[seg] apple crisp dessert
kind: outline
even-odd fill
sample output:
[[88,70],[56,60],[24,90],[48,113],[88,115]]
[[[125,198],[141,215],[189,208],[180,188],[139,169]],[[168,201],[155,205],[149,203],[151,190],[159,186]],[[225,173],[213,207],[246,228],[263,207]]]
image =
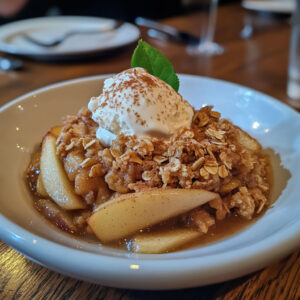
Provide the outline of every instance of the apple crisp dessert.
[[[36,208],[47,218],[53,221],[57,226],[66,231],[79,234],[93,231],[88,224],[93,221],[93,216],[98,207],[120,197],[134,193],[151,195],[157,191],[172,191],[181,189],[193,191],[198,189],[213,192],[206,203],[193,207],[183,214],[180,209],[177,218],[171,217],[172,228],[176,228],[175,233],[185,236],[187,240],[208,232],[210,227],[215,226],[216,220],[222,220],[231,215],[237,215],[249,219],[260,213],[268,203],[270,168],[268,159],[262,152],[259,143],[229,121],[221,118],[220,113],[213,111],[211,105],[195,111],[190,129],[184,128],[180,130],[169,139],[119,135],[112,143],[110,147],[104,147],[96,137],[97,125],[91,118],[91,112],[85,108],[81,109],[77,116],[67,116],[62,127],[55,127],[44,137],[43,148],[46,140],[53,140],[56,155],[62,165],[71,189],[79,203],[74,203],[75,210],[70,211],[67,206],[56,204],[47,193],[40,174],[40,153],[35,154],[27,171],[27,176],[31,189],[39,199],[35,201]],[[183,194],[178,196],[183,203],[188,195]],[[140,232],[136,240],[144,238]],[[103,240],[111,241],[109,236]],[[156,222],[165,221],[164,217]],[[133,239],[133,246],[138,249]],[[136,228],[136,232],[143,228]],[[144,236],[151,238],[150,234]]]
[[132,68],[115,75],[105,80],[102,92],[98,97],[92,97],[87,108],[82,108],[77,115],[65,117],[62,126],[54,127],[44,136],[40,151],[34,155],[26,172],[29,185],[36,197],[34,203],[39,212],[62,230],[78,235],[93,234],[104,244],[123,243],[131,251],[143,253],[162,253],[176,250],[192,241],[208,234],[212,230],[226,226],[226,220],[233,218],[250,220],[261,213],[268,204],[271,172],[269,160],[263,152],[259,143],[245,132],[224,118],[209,105],[196,111],[178,92],[179,82],[171,64],[156,50],[146,43],[140,41],[132,60]]

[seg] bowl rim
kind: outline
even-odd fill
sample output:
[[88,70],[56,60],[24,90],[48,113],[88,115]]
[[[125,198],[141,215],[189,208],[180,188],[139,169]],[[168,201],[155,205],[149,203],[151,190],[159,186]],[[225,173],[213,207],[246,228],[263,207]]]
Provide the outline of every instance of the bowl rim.
[[[25,229],[11,221],[0,213],[0,221],[1,225],[0,232],[2,240],[35,262],[66,275],[96,283],[103,283],[110,286],[125,288],[156,289],[182,288],[198,286],[232,279],[260,269],[277,259],[281,258],[299,247],[300,241],[300,219],[287,226],[283,227],[272,235],[251,245],[221,253],[206,255],[197,257],[173,258],[164,258],[167,254],[152,255],[142,254],[129,255],[120,257],[104,255],[76,249],[60,244],[37,235]],[[104,74],[78,78],[64,81],[45,86],[25,94],[7,103],[0,107],[0,113],[32,96],[58,87],[106,78],[112,74]],[[180,74],[180,77],[192,77],[212,81],[216,81],[231,85],[236,88],[243,88],[254,92],[259,95],[264,97],[264,100],[274,105],[274,99],[276,104],[298,117],[300,117],[298,112],[276,99],[253,89],[237,84],[222,80],[194,75]],[[115,279],[105,280],[102,274],[106,272],[111,276],[118,274]],[[186,279],[174,286],[169,282],[180,277]],[[51,249],[46,260],[39,249]],[[70,271],[75,268],[80,266],[82,275],[75,274]],[[199,281],[199,274],[209,274],[208,279]],[[127,277],[125,283],[119,282],[122,275]],[[100,282],[94,278],[101,271]],[[131,265],[139,265],[138,269],[132,270]],[[80,262],[78,259],[74,264],[74,259],[80,257]],[[142,281],[147,279],[151,281],[147,283]],[[33,243],[40,247],[32,247]],[[137,287],[137,281],[142,285]],[[88,271],[92,271],[89,277]],[[157,273],[159,268],[159,277]],[[148,259],[144,259],[147,255]]]

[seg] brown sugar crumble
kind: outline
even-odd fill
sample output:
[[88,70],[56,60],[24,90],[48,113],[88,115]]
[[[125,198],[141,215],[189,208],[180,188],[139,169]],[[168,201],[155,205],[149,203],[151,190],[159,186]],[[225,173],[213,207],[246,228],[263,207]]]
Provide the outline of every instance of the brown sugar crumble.
[[[84,221],[91,213],[94,208],[118,194],[131,193],[157,188],[203,189],[217,193],[222,196],[181,217],[185,226],[196,228],[204,233],[219,220],[233,214],[249,219],[260,213],[268,203],[270,170],[268,157],[263,154],[259,143],[229,121],[221,118],[220,113],[212,110],[212,106],[208,106],[195,111],[191,127],[182,129],[168,139],[119,135],[113,142],[111,147],[104,147],[96,137],[98,125],[92,120],[90,111],[86,108],[80,110],[77,116],[67,116],[56,142],[56,150],[70,181],[73,185],[75,193],[85,201],[89,207],[81,219],[77,216],[73,218],[73,223],[68,219],[58,224],[65,226],[67,232],[79,232],[84,226]],[[36,193],[36,176],[39,172],[39,156],[37,155],[27,170],[28,180],[31,185],[31,189]],[[52,206],[41,200],[37,209],[50,213],[47,209]],[[59,219],[65,214],[59,213]]]

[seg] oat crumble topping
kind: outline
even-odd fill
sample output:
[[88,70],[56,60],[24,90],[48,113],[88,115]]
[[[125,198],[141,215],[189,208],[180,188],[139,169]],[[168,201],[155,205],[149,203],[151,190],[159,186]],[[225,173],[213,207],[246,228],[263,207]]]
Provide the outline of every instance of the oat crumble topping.
[[[95,135],[98,126],[91,118],[90,112],[86,109],[81,109],[77,116],[69,116],[65,118],[61,133],[57,140],[57,153],[62,160],[69,178],[74,184],[76,193],[84,198],[89,205],[97,203],[97,194],[104,194],[110,197],[112,192],[123,193],[137,192],[153,188],[168,188],[203,189],[219,193],[222,198],[221,202],[215,201],[208,204],[214,213],[209,215],[213,218],[222,219],[232,211],[245,218],[250,219],[261,211],[266,204],[269,190],[268,171],[268,159],[259,151],[252,151],[240,143],[240,129],[227,120],[220,118],[220,114],[212,110],[210,105],[195,112],[191,129],[182,129],[169,139],[160,139],[156,138],[119,135],[110,148],[103,147]],[[212,220],[207,223],[199,220],[207,214],[201,213],[194,213],[195,224],[205,233],[205,224],[213,224]],[[99,191],[99,181],[103,182],[100,188],[105,189],[105,193]]]

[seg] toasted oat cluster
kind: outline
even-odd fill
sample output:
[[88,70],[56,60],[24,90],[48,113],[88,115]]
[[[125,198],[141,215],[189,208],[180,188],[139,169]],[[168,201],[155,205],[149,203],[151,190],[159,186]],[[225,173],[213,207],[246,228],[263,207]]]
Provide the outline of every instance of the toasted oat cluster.
[[203,189],[219,193],[221,198],[212,201],[206,206],[189,214],[187,223],[197,227],[204,233],[218,220],[225,218],[229,214],[234,213],[248,219],[261,212],[267,202],[269,190],[269,160],[262,152],[258,142],[227,120],[220,118],[220,113],[213,111],[210,105],[195,112],[191,129],[183,129],[169,139],[162,139],[143,137],[119,135],[110,148],[103,147],[96,137],[97,124],[91,119],[90,112],[86,109],[79,110],[78,116],[69,116],[65,118],[63,127],[57,140],[57,153],[61,159],[69,179],[74,185],[75,193],[81,196],[88,205],[95,206],[108,200],[114,195],[141,191],[154,188],[168,188]]

